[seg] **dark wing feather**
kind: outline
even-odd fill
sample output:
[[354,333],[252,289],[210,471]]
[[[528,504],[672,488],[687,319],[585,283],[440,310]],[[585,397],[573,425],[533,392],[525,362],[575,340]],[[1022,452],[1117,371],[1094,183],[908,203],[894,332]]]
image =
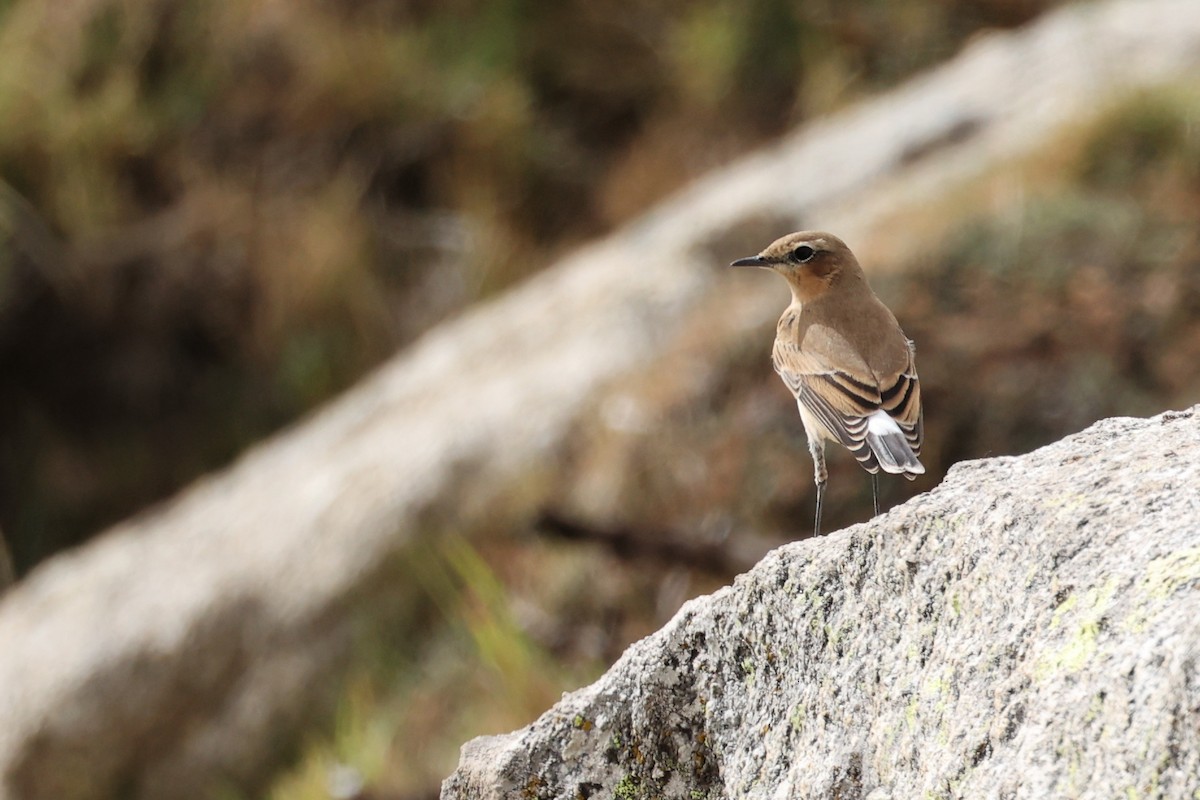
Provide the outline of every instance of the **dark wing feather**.
[[919,380],[916,374],[912,346],[909,342],[907,362],[903,370],[884,379],[882,387],[860,359],[849,359],[843,354],[842,360],[850,360],[860,374],[832,368],[818,353],[802,350],[790,340],[776,340],[773,359],[776,370],[802,406],[824,429],[824,433],[851,451],[866,470],[874,472],[879,468],[877,459],[866,442],[867,416],[882,408],[897,422],[915,456],[919,454],[923,433]]
[[799,375],[799,390],[796,395],[799,402],[825,429],[829,435],[850,451],[864,468],[873,473],[878,470],[878,462],[866,441],[869,414],[874,410],[871,396],[862,394],[849,387],[856,383],[853,378],[842,373]]
[[919,380],[916,373],[913,344],[909,341],[908,352],[909,356],[906,369],[897,375],[891,385],[880,392],[881,402],[879,407],[886,411],[898,424],[905,435],[906,439],[914,454],[919,456],[924,434],[922,407]]

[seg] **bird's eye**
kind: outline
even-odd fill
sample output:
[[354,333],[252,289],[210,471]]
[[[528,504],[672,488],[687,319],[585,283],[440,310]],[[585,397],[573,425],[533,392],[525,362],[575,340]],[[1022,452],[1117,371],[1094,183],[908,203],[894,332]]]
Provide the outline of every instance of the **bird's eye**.
[[793,260],[799,263],[804,263],[810,260],[815,254],[814,249],[806,245],[801,245],[793,250],[791,254]]

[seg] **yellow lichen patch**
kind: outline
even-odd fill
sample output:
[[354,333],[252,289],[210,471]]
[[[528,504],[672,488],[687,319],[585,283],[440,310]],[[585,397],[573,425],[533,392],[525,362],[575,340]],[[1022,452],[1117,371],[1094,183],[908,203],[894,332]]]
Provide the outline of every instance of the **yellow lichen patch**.
[[1152,560],[1147,566],[1132,595],[1133,609],[1123,622],[1122,627],[1127,631],[1136,633],[1143,630],[1149,620],[1160,612],[1164,601],[1188,584],[1200,584],[1200,546],[1194,546]]
[[1068,639],[1058,649],[1044,654],[1037,659],[1034,676],[1038,681],[1065,672],[1075,672],[1084,667],[1096,652],[1100,620],[1108,611],[1117,587],[1117,579],[1110,579],[1101,585],[1070,595],[1055,611],[1050,623],[1050,630],[1062,628],[1068,632]]
[[1200,546],[1194,546],[1154,560],[1148,564],[1140,588],[1148,596],[1157,600],[1166,599],[1184,585],[1200,581]]

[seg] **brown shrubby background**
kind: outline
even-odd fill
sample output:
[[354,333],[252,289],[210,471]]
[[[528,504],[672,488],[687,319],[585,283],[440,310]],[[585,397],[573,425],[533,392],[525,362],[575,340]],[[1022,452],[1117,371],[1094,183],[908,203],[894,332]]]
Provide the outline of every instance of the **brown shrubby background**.
[[[812,118],[888,88],[957,52],[976,32],[1026,23],[1055,2],[610,2],[326,2],[98,0],[0,3],[0,522],[19,572],[162,499],[333,396],[432,326],[547,265],[558,255],[629,220],[689,180]],[[687,597],[723,584],[768,544],[807,535],[812,513],[811,471],[792,401],[768,368],[772,320],[763,320],[762,351],[702,353],[723,377],[702,402],[674,403],[670,375],[638,378],[661,385],[663,436],[624,438],[581,426],[566,455],[561,503],[535,528],[467,542],[448,535],[418,546],[403,569],[415,588],[406,626],[361,655],[332,724],[316,729],[301,752],[282,752],[274,797],[328,797],[331,775],[362,777],[370,797],[428,797],[467,737],[518,726],[665,620]],[[916,342],[927,410],[927,476],[915,485],[885,484],[887,505],[933,485],[956,460],[1026,451],[1110,414],[1147,414],[1197,401],[1200,389],[1200,92],[1187,85],[1123,99],[1012,171],[1010,191],[950,200],[897,227],[895,255],[876,247],[876,287]],[[828,519],[833,528],[869,514],[869,484],[853,464],[834,458]],[[595,515],[573,487],[606,481],[614,514]],[[903,245],[904,225],[939,230],[939,247],[915,255]]]
[[809,118],[949,56],[973,30],[1025,21],[1048,3],[974,2],[957,6],[758,2],[258,2],[238,0],[223,3],[90,0],[70,3],[0,2],[0,173],[5,189],[0,325],[0,418],[4,419],[0,518],[23,568],[179,487],[330,396],[436,322],[545,265],[556,254],[629,218],[684,182]]

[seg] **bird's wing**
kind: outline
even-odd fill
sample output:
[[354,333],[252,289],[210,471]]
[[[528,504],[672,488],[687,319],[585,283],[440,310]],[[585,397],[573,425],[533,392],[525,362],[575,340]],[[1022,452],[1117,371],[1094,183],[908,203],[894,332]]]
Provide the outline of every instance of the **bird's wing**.
[[825,428],[824,432],[857,455],[862,451],[866,457],[870,452],[865,443],[868,416],[882,406],[882,396],[861,358],[844,356],[838,359],[845,369],[834,368],[819,352],[802,351],[794,343],[778,340],[772,357],[776,370],[803,407]]
[[919,456],[923,437],[923,416],[919,381],[915,367],[915,352],[913,344],[910,340],[907,344],[908,359],[905,367],[893,376],[885,376],[885,380],[880,382],[887,387],[881,389],[879,406],[895,420],[905,435],[907,441],[914,454]]
[[856,351],[832,334],[808,338],[804,350],[791,338],[777,339],[773,355],[776,370],[803,407],[824,428],[827,435],[852,451],[864,465],[870,461],[869,450],[865,443],[869,417],[874,411],[882,409],[898,424],[914,454],[919,456],[923,437],[923,419],[920,390],[912,343],[905,340],[904,354],[898,359],[901,365],[894,373],[876,376]]

